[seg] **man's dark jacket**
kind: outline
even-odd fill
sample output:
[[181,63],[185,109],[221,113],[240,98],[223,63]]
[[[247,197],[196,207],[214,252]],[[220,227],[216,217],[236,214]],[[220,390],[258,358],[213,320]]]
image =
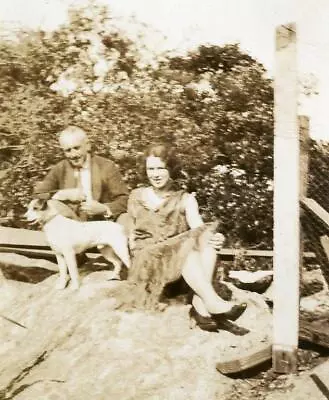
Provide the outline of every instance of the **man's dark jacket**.
[[[127,210],[128,189],[117,166],[111,160],[95,155],[91,155],[91,171],[92,193],[93,199],[109,206],[114,219]],[[67,159],[66,159],[53,166],[42,182],[37,185],[33,193],[37,194],[48,193],[52,195],[58,190],[63,189],[76,188],[77,184],[73,168]]]

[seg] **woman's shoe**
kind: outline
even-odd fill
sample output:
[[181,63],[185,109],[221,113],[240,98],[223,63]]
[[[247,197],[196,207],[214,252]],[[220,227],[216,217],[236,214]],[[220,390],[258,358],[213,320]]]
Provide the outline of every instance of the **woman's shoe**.
[[243,282],[237,279],[231,279],[231,281],[234,285],[240,289],[255,292],[261,294],[265,292],[269,287],[273,281],[273,277],[274,276],[271,275],[263,277],[262,278],[256,281],[252,282]]
[[250,331],[249,329],[242,327],[226,319],[222,319],[224,320],[218,320],[217,323],[217,329],[220,330],[224,330],[229,332],[235,335],[239,336],[243,336],[249,333]]
[[217,321],[229,320],[234,321],[238,319],[243,313],[246,309],[247,307],[247,303],[242,303],[238,305],[234,305],[228,312],[221,313],[211,314],[212,318]]
[[203,316],[197,312],[195,308],[192,306],[189,312],[189,314],[190,318],[195,320],[196,324],[200,329],[211,332],[214,332],[218,330],[217,322],[210,317],[206,316]]

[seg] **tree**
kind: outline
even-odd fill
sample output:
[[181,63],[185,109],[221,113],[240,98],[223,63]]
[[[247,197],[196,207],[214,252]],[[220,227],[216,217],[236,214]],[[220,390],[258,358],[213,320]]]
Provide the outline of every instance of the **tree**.
[[270,80],[264,77],[264,68],[236,45],[216,46],[202,46],[183,57],[163,57],[151,66],[143,63],[137,45],[120,33],[104,8],[97,8],[91,16],[90,9],[74,10],[69,23],[50,33],[36,32],[24,35],[18,43],[2,43],[0,50],[3,62],[0,78],[0,89],[2,96],[0,123],[1,139],[7,149],[0,161],[0,169],[11,167],[11,171],[0,182],[2,189],[6,188],[6,194],[1,202],[2,209],[19,214],[30,197],[34,184],[61,155],[57,147],[56,132],[68,124],[80,125],[88,131],[98,153],[114,159],[118,163],[131,189],[142,182],[138,172],[139,158],[148,143],[160,139],[175,144],[185,170],[185,177],[181,182],[190,190],[195,191],[206,220],[215,217],[220,219],[222,229],[228,238],[228,242],[243,245],[269,246],[272,239],[272,178],[273,94]]
[[[222,47],[216,46],[201,46],[183,58],[176,57],[168,61],[169,68],[176,73],[173,75],[179,81],[181,72],[189,72],[189,82],[185,87],[180,108],[196,126],[191,138],[188,138],[188,148],[192,156],[189,161],[189,173],[193,177],[194,187],[207,215],[213,214],[222,221],[222,227],[232,241],[247,245],[271,245],[272,237],[272,203],[273,155],[273,92],[271,80],[266,78],[263,66],[239,50],[238,45],[227,45]],[[197,161],[193,155],[198,154]]]

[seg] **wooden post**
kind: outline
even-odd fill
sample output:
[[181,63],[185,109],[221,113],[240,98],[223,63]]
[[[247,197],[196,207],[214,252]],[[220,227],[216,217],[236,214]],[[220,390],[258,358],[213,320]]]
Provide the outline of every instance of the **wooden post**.
[[296,28],[295,24],[281,25],[276,29],[276,70],[274,86],[274,118],[275,124],[274,147],[274,249],[273,266],[274,274],[273,345],[272,353],[274,371],[281,373],[291,373],[297,371],[297,364],[299,305],[300,225],[299,200],[300,192],[299,143],[297,109],[297,51]]
[[[306,116],[298,116],[299,130],[300,152],[300,200],[303,201],[307,196],[308,177],[309,159],[309,145],[310,141],[309,132],[309,118]],[[302,224],[300,224],[300,279],[302,279],[302,272],[303,260],[304,246],[303,244],[304,240],[304,236]]]
[[300,198],[303,199],[307,197],[308,176],[309,160],[309,145],[310,141],[309,132],[309,117],[305,116],[298,116],[299,128],[300,152]]

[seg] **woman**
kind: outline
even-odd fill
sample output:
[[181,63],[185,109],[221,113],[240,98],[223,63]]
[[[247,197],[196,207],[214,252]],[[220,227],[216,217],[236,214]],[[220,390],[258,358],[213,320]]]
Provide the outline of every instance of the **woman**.
[[132,190],[128,202],[128,212],[131,222],[129,238],[130,247],[132,254],[132,264],[128,279],[144,290],[136,294],[136,301],[145,307],[154,308],[159,307],[159,298],[165,286],[171,282],[176,281],[181,275],[194,292],[190,314],[194,317],[201,328],[208,330],[216,330],[218,322],[237,319],[246,308],[246,304],[235,305],[220,298],[215,291],[211,283],[216,263],[216,252],[222,245],[224,241],[223,235],[215,232],[217,223],[205,224],[200,215],[198,205],[195,196],[177,188],[178,166],[173,149],[167,145],[157,144],[149,147],[145,154],[145,163],[146,175],[150,185]]

